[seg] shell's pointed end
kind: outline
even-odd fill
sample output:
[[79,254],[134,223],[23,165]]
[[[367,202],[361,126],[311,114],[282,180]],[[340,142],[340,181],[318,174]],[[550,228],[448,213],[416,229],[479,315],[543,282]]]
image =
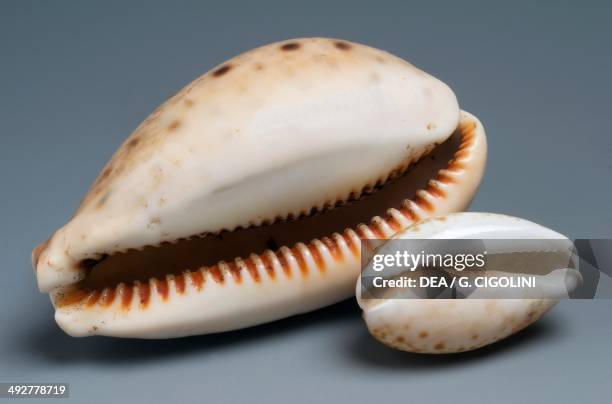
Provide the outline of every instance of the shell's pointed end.
[[32,249],[32,254],[29,256],[32,261],[32,269],[34,273],[38,275],[38,268],[40,267],[41,259],[44,259],[44,254],[48,247],[51,239],[47,239],[47,240],[39,244]]
[[31,256],[32,266],[36,277],[38,289],[43,293],[49,293],[58,288],[72,284],[84,278],[87,272],[85,267],[83,267],[83,262],[87,263],[87,259],[81,262],[76,262],[62,249],[58,249],[54,242],[54,236],[50,239],[36,246],[32,251]]
[[35,273],[37,270],[38,262],[40,258],[41,254],[46,248],[49,242],[48,240],[39,244],[32,250],[31,257],[32,267]]

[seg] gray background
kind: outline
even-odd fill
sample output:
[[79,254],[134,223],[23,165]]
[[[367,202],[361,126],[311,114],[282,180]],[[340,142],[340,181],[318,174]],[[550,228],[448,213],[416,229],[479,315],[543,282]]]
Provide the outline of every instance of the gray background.
[[610,209],[612,158],[611,124],[612,10],[609,2],[512,2],[496,4],[465,2],[263,2],[221,2],[7,1],[0,2],[0,190],[2,280],[0,286],[0,381],[70,381],[73,401],[102,402],[131,398],[134,402],[158,400],[220,402],[252,401],[267,402],[355,401],[418,402],[449,400],[456,402],[604,402],[609,398],[612,325],[610,301],[564,301],[540,323],[507,341],[474,353],[437,357],[402,354],[379,345],[368,336],[353,302],[245,331],[170,341],[136,341],[99,338],[71,339],[54,325],[49,299],[37,292],[29,262],[30,249],[68,219],[87,187],[121,140],[158,104],[207,69],[240,52],[265,43],[299,36],[334,36],[369,44],[398,54],[448,83],[455,91],[463,108],[480,116],[489,134],[490,156],[487,174],[472,209],[507,213],[531,219],[573,237],[611,237],[612,219]]

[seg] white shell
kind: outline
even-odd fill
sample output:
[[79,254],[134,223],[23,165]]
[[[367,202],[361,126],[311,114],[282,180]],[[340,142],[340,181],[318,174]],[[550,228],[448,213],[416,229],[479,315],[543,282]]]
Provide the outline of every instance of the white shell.
[[[465,209],[480,183],[486,159],[486,140],[482,126],[475,117],[460,111],[454,94],[445,84],[393,55],[362,45],[326,38],[307,38],[271,44],[237,56],[191,83],[150,115],[123,144],[99,176],[72,219],[32,253],[40,291],[51,293],[59,325],[71,335],[96,334],[156,338],[215,332],[249,326],[325,306],[350,296],[359,270],[359,232],[357,228],[322,239],[281,248],[278,252],[262,251],[211,268],[190,268],[190,273],[105,290],[77,304],[57,304],[87,273],[78,263],[100,256],[197,235],[268,223],[279,218],[299,215],[346,199],[406,168],[458,130],[465,139],[452,163],[438,175],[449,181],[434,180],[411,201],[405,201],[406,215],[396,210],[360,229],[380,228],[386,236],[422,217]],[[139,305],[134,296],[146,296],[147,305]],[[235,273],[249,275],[235,280]]]
[[[401,350],[425,353],[447,353],[467,351],[487,345],[504,338],[524,328],[537,320],[559,300],[553,299],[482,299],[362,299],[360,279],[357,283],[357,299],[363,311],[363,317],[371,334],[385,344]],[[525,247],[533,248],[529,241],[538,239],[538,243],[546,243],[542,240],[563,240],[569,242],[565,236],[530,221],[504,215],[487,213],[457,213],[437,218],[426,219],[396,234],[393,239],[525,239]],[[549,286],[559,286],[560,278],[556,272],[547,279]],[[568,262],[572,255],[568,251]]]

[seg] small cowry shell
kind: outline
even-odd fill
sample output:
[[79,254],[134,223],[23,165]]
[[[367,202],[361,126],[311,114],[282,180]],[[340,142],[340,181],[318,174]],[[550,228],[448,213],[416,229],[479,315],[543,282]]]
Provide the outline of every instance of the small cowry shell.
[[[361,279],[357,283],[357,299],[363,311],[363,317],[371,334],[384,344],[403,351],[426,353],[451,353],[467,351],[482,347],[507,337],[532,324],[558,302],[558,300],[537,298],[529,299],[462,299],[458,300],[438,299],[364,299],[361,295]],[[563,235],[539,225],[526,220],[503,215],[486,213],[457,213],[437,218],[427,219],[395,235],[393,239],[484,239],[567,240]]]

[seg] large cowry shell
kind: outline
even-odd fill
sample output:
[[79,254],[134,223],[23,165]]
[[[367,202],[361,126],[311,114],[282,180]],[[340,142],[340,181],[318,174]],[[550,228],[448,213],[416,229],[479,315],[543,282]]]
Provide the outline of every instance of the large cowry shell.
[[[350,296],[359,268],[359,238],[375,233],[387,237],[421,217],[465,209],[480,183],[486,158],[486,142],[483,127],[473,115],[459,111],[454,93],[442,82],[389,53],[358,44],[327,38],[308,38],[270,44],[235,57],[197,79],[151,114],[123,143],[92,186],[73,218],[47,241],[35,249],[32,257],[40,290],[51,293],[59,325],[73,336],[98,334],[155,338],[207,333],[243,327],[318,308]],[[193,236],[267,223],[285,217],[294,217],[344,200],[402,170],[448,138],[457,129],[464,139],[452,164],[402,208],[357,229],[274,252],[258,252],[229,264],[220,263],[215,270],[190,268],[192,272],[91,293],[80,304],[61,304],[64,295],[88,274],[81,264],[105,255]],[[252,274],[245,279],[227,275],[234,272]],[[293,273],[315,273],[306,279]],[[271,274],[288,273],[286,278]]]
[[[458,104],[452,91],[442,82],[388,53],[364,46],[326,39],[303,39],[264,46],[229,60],[188,85],[149,116],[121,146],[95,182],[73,219],[55,234],[44,253],[37,272],[40,290],[49,291],[60,285],[77,280],[84,275],[75,269],[75,262],[105,253],[173,240],[206,232],[215,232],[275,219],[278,215],[297,214],[343,198],[386,176],[395,168],[404,166],[447,138],[457,127],[459,116]],[[302,185],[304,180],[315,180],[318,193]]]
[[[452,300],[444,299],[364,299],[361,293],[361,280],[357,284],[357,299],[363,311],[363,317],[371,334],[386,345],[405,351],[424,353],[448,353],[468,351],[496,342],[526,327],[536,321],[559,301],[553,298],[511,299],[485,299],[481,298]],[[395,235],[392,239],[484,239],[525,240],[525,246],[529,246],[529,240],[539,245],[547,240],[560,240],[569,243],[566,237],[554,231],[529,221],[504,215],[487,213],[456,213],[421,221]],[[572,257],[568,251],[568,263]]]

